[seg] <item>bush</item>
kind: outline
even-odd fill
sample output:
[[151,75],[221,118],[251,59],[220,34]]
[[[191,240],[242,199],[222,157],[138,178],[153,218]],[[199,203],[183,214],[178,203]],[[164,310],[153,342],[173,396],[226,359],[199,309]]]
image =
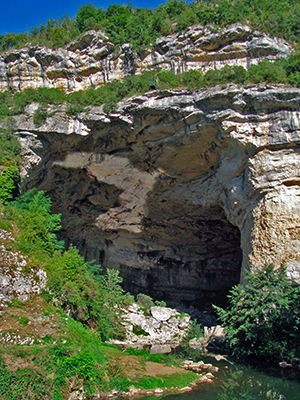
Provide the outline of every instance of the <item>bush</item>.
[[6,368],[4,361],[0,357],[0,398],[4,400],[37,400],[41,399],[48,400],[53,399],[52,394],[52,383],[50,379],[44,377],[38,373],[31,369],[19,369],[16,371],[11,371]]
[[37,110],[34,112],[33,117],[34,126],[39,127],[45,123],[47,118],[47,113],[44,107],[39,106]]
[[0,172],[0,201],[4,204],[11,200],[18,194],[19,178],[19,170],[17,165],[13,163],[9,163],[7,166],[3,166],[3,168]]
[[75,247],[72,246],[62,254],[56,252],[49,260],[46,265],[46,269],[48,273],[49,279],[48,284],[51,291],[56,298],[60,300],[62,306],[68,309],[70,314],[77,319],[83,322],[94,321],[98,319],[101,312],[101,306],[99,288],[97,281],[88,273],[86,264],[83,258]]
[[300,289],[292,287],[286,277],[285,268],[280,268],[276,269],[271,265],[261,270],[256,270],[252,273],[248,275],[248,283],[246,287],[239,285],[235,286],[231,291],[228,297],[229,301],[229,305],[227,309],[223,309],[215,306],[219,318],[225,329],[227,340],[234,356],[241,358],[262,357],[268,357],[273,360],[277,360],[286,357],[292,357],[299,355],[300,349],[299,335],[300,323]]
[[84,111],[84,107],[78,104],[70,104],[67,109],[65,113],[71,116],[78,116],[76,115]]
[[13,132],[13,123],[9,117],[7,123],[9,129],[0,129],[0,164],[6,165],[11,162],[17,164],[18,162],[18,156],[20,152],[20,144]]
[[36,256],[40,253],[43,252],[50,254],[62,248],[62,243],[57,241],[55,232],[60,229],[60,215],[57,214],[51,215],[51,202],[50,198],[46,197],[42,191],[38,192],[34,190],[30,190],[10,204],[7,211],[11,218],[16,224],[20,231],[18,241],[20,249],[28,254]]
[[150,296],[140,293],[138,295],[137,293],[136,300],[137,304],[141,306],[141,307],[147,309],[145,310],[149,310],[154,304],[153,300]]

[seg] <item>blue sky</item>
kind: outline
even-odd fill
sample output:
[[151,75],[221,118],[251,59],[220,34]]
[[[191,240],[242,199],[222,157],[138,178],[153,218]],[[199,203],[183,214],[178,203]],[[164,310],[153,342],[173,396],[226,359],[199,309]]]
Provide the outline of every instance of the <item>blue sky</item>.
[[[67,13],[71,18],[75,15],[79,7],[89,3],[93,4],[97,7],[107,8],[108,5],[116,3],[119,4],[126,4],[127,1],[113,1],[65,0],[26,0],[1,0],[0,29],[0,34],[16,32],[23,32],[32,28],[42,22],[46,22],[48,19],[53,18],[57,19]],[[161,0],[148,2],[140,0],[132,0],[131,3],[136,7],[148,7],[152,8],[156,7],[160,4],[164,4],[165,2]]]

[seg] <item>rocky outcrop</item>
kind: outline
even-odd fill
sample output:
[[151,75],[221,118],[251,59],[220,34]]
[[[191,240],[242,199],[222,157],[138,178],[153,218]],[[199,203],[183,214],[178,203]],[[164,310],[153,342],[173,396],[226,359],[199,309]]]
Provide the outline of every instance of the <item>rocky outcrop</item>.
[[157,306],[150,307],[150,309],[144,309],[134,302],[129,307],[120,309],[120,317],[121,323],[125,330],[126,341],[122,342],[112,341],[113,344],[123,345],[127,347],[142,349],[146,346],[150,346],[150,354],[161,353],[170,353],[172,348],[177,347],[186,335],[190,326],[190,316],[187,314],[180,314],[177,310],[165,307]]
[[249,269],[261,267],[267,263],[285,264],[292,279],[299,284],[300,248],[299,228],[300,222],[300,172],[299,167],[300,89],[279,86],[254,86],[242,87],[230,85],[225,88],[202,89],[192,93],[184,90],[154,91],[122,101],[111,115],[104,114],[101,107],[94,107],[74,119],[66,114],[63,108],[49,108],[47,122],[37,129],[33,123],[34,104],[27,108],[27,114],[15,117],[16,131],[22,143],[26,164],[24,168],[24,189],[33,186],[46,190],[52,198],[55,211],[62,213],[63,235],[65,240],[74,242],[88,259],[94,259],[103,266],[119,268],[124,279],[125,287],[133,292],[147,292],[155,298],[162,298],[170,302],[196,306],[213,301],[217,303],[232,285],[244,279],[244,272]]
[[242,66],[246,68],[264,59],[272,61],[287,56],[292,48],[284,39],[272,38],[261,32],[251,30],[248,26],[237,24],[221,29],[217,29],[207,26],[193,26],[184,32],[158,38],[153,46],[145,49],[137,54],[129,43],[121,46],[120,51],[116,52],[113,45],[102,32],[89,31],[76,41],[71,43],[65,48],[56,50],[39,47],[28,47],[20,49],[13,49],[0,55],[0,91],[13,89],[18,90],[43,87],[52,88],[59,88],[71,91],[95,87],[115,79],[122,79],[125,75],[139,74],[147,70],[159,68],[179,73],[193,69],[205,72],[210,69],[218,69],[228,65]]
[[45,288],[47,277],[45,271],[40,268],[37,268],[30,264],[30,260],[19,251],[14,249],[14,237],[7,231],[0,229],[0,308],[5,306],[14,299],[17,299],[21,301],[26,301],[33,295],[41,293],[41,290]]

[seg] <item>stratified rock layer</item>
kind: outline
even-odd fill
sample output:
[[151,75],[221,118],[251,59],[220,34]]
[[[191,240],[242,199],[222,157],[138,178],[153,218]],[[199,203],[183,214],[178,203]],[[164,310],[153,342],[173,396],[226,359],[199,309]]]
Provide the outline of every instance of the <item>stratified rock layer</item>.
[[13,49],[0,56],[0,91],[13,89],[18,90],[43,87],[52,88],[59,88],[71,91],[95,87],[115,79],[122,79],[125,75],[139,74],[147,70],[159,68],[179,73],[193,69],[205,72],[210,69],[219,69],[227,65],[248,67],[264,59],[272,61],[287,56],[292,48],[284,39],[272,38],[261,32],[251,30],[248,26],[237,24],[225,28],[216,30],[211,27],[197,25],[190,28],[185,32],[158,38],[155,44],[137,55],[130,44],[123,44],[119,52],[115,53],[113,45],[103,33],[92,31],[87,32],[78,40],[69,44],[66,48],[56,50],[39,47],[28,47],[20,49]]
[[23,145],[25,159],[24,172],[27,177],[23,187],[36,186],[47,191],[53,200],[55,211],[61,212],[65,238],[78,245],[84,255],[108,267],[120,268],[126,287],[134,292],[144,291],[170,302],[198,305],[220,299],[232,285],[244,279],[244,271],[250,268],[261,267],[267,263],[285,264],[292,279],[299,284],[300,258],[299,250],[300,202],[299,143],[300,111],[300,89],[281,86],[259,87],[229,85],[225,88],[204,89],[192,93],[183,90],[155,91],[122,101],[114,113],[104,115],[101,107],[95,107],[73,119],[61,109],[50,108],[46,123],[37,129],[33,123],[34,105],[28,107],[26,115],[15,117],[18,134]]

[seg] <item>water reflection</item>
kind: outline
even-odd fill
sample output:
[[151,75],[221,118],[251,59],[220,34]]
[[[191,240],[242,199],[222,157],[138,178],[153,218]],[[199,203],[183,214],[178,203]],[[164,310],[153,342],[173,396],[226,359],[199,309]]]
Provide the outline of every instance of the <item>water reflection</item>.
[[198,390],[191,392],[178,395],[169,396],[165,397],[170,400],[245,400],[299,400],[300,396],[300,382],[293,379],[288,379],[285,377],[280,377],[257,371],[246,367],[235,366],[226,367],[222,366],[213,384],[204,384],[200,386]]
[[264,400],[268,399],[273,400],[288,400],[285,394],[289,393],[290,385],[289,381],[285,381],[279,378],[270,377],[261,373],[249,373],[249,370],[233,368],[225,375],[220,386],[220,392],[217,396],[217,400],[239,400],[243,399],[252,400]]

